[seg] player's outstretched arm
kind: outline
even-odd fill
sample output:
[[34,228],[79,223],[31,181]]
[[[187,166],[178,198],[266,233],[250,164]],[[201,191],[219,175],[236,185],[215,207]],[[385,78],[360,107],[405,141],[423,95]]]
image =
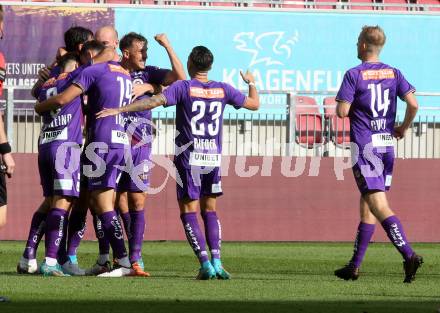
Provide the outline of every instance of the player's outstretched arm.
[[164,80],[163,85],[167,86],[174,82],[178,80],[185,80],[186,76],[185,71],[183,65],[174,50],[166,34],[162,33],[163,34],[158,34],[154,37],[157,42],[166,49],[166,51],[169,57],[172,68],[172,71],[167,74]]
[[123,107],[110,109],[108,108],[96,113],[96,118],[103,118],[109,116],[113,116],[121,113],[128,112],[136,112],[141,111],[150,110],[154,108],[165,104],[166,102],[165,97],[161,94],[152,97],[136,101],[129,105]]
[[247,70],[245,74],[241,71],[240,70],[240,74],[243,80],[247,83],[249,87],[248,96],[245,103],[243,107],[247,109],[252,110],[254,111],[259,109],[259,95],[255,85],[255,79],[252,74],[248,71]]
[[146,93],[150,93],[154,95],[157,94],[161,93],[163,89],[161,85],[145,83],[141,84],[134,84],[133,86],[132,97],[132,101],[136,100],[139,97],[145,94]]
[[404,137],[407,130],[410,126],[416,115],[418,110],[418,103],[416,98],[413,92],[409,92],[411,93],[406,94],[403,100],[406,102],[407,106],[405,115],[404,120],[402,124],[394,128],[394,136],[398,139],[400,139]]
[[61,93],[42,102],[37,102],[34,109],[36,113],[40,114],[44,112],[55,110],[69,103],[79,96],[83,93],[82,89],[76,85],[73,84],[66,89],[66,90]]
[[336,113],[339,118],[343,118],[347,117],[349,113],[350,107],[351,104],[347,102],[343,101],[337,101],[336,112]]

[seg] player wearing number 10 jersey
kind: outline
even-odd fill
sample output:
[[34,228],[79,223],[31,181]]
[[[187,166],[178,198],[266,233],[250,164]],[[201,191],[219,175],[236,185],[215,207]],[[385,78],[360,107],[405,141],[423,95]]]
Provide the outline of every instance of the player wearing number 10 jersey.
[[[362,64],[347,71],[336,99],[338,103],[336,111],[339,117],[349,116],[351,126],[350,133],[351,140],[359,149],[359,155],[353,170],[356,182],[361,193],[360,206],[360,213],[361,221],[358,228],[353,257],[345,267],[335,271],[335,275],[345,280],[358,278],[360,266],[371,238],[374,232],[376,221],[379,220],[391,241],[404,258],[405,282],[410,283],[415,277],[416,271],[423,261],[412,249],[407,239],[401,223],[389,206],[385,193],[389,189],[391,184],[394,159],[394,149],[393,136],[399,139],[403,137],[415,116],[417,111],[418,105],[414,95],[415,90],[413,86],[409,84],[399,70],[379,61],[379,54],[385,42],[385,34],[379,26],[365,26],[360,33],[357,44],[358,50],[358,58],[362,60]],[[407,111],[403,122],[400,126],[395,127],[397,96],[407,103]]]
[[[108,109],[98,113],[99,118],[121,113],[146,110],[162,105],[167,106],[176,105],[176,127],[178,134],[175,140],[176,148],[175,164],[182,184],[177,183],[177,194],[183,226],[188,240],[201,265],[197,279],[210,279],[214,278],[229,279],[230,275],[224,270],[220,260],[221,226],[216,214],[216,197],[222,194],[220,172],[223,111],[227,103],[238,109],[243,107],[252,110],[257,110],[259,106],[259,100],[253,77],[249,72],[241,76],[249,85],[249,97],[245,97],[240,91],[225,83],[208,80],[208,72],[211,68],[213,61],[213,56],[210,50],[202,46],[198,46],[193,49],[188,58],[187,67],[191,80],[181,80],[174,83],[162,93],[151,98],[138,101],[128,106],[117,109]],[[198,205],[200,207],[205,226],[206,240],[199,227],[197,216]],[[205,248],[207,242],[210,249],[211,255],[211,261]]]

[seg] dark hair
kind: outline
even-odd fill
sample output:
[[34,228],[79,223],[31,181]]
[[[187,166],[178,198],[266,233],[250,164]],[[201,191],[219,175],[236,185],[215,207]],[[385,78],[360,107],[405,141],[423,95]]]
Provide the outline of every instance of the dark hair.
[[206,71],[210,70],[213,63],[214,59],[212,52],[207,48],[203,46],[197,46],[192,49],[192,50],[189,56],[189,58],[192,63],[197,70],[202,71]]
[[4,14],[3,5],[0,5],[0,22],[2,22],[4,18]]
[[99,53],[105,49],[105,46],[100,42],[96,40],[92,40],[85,43],[84,44],[82,47],[80,54],[82,55],[86,53],[88,51],[94,51],[97,53]]
[[69,52],[62,56],[58,62],[58,66],[62,69],[64,69],[68,63],[72,61],[77,62],[79,62],[79,57],[77,53],[71,52]]
[[119,47],[121,51],[127,49],[131,47],[134,41],[137,41],[144,42],[147,44],[148,42],[146,38],[140,34],[133,32],[131,32],[123,36],[119,43]]
[[90,37],[93,38],[93,32],[90,30],[86,28],[79,26],[75,26],[70,28],[64,33],[64,38],[66,49],[69,52],[74,52],[78,51],[79,45],[84,43],[88,41]]

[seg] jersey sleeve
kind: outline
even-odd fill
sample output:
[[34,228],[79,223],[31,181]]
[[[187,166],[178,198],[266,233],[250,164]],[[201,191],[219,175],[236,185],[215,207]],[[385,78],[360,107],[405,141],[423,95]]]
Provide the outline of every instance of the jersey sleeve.
[[160,85],[163,84],[164,81],[166,76],[172,70],[167,69],[163,69],[158,67],[153,66],[149,66],[145,69],[148,73],[148,83],[152,84],[156,84]]
[[103,73],[102,66],[99,64],[96,65],[87,67],[82,71],[79,74],[76,78],[74,78],[72,83],[76,85],[80,88],[81,88],[84,93],[88,91],[90,87],[94,84]]
[[226,103],[230,104],[230,105],[234,106],[235,109],[239,109],[243,107],[246,101],[246,96],[240,91],[228,84],[224,84],[224,87],[226,99]]
[[399,95],[399,98],[403,100],[403,99],[408,93],[415,92],[416,90],[414,86],[413,86],[408,82],[400,71],[396,69],[397,86],[396,91],[398,97]]
[[341,86],[336,96],[336,101],[342,102],[346,102],[351,104],[353,102],[356,89],[356,81],[355,72],[353,71],[347,71],[344,76]]
[[181,101],[184,89],[184,86],[183,81],[177,81],[169,86],[168,88],[163,91],[162,95],[164,98],[166,102],[165,101],[164,107],[168,107],[171,106],[176,105]]

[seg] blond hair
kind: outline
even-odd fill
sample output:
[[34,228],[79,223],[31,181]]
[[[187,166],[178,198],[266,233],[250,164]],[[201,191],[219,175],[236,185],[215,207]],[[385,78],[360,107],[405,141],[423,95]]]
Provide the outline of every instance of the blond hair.
[[386,37],[384,32],[382,28],[380,26],[376,25],[377,26],[364,26],[359,36],[359,41],[365,43],[367,46],[367,52],[377,53],[380,52],[386,41]]

